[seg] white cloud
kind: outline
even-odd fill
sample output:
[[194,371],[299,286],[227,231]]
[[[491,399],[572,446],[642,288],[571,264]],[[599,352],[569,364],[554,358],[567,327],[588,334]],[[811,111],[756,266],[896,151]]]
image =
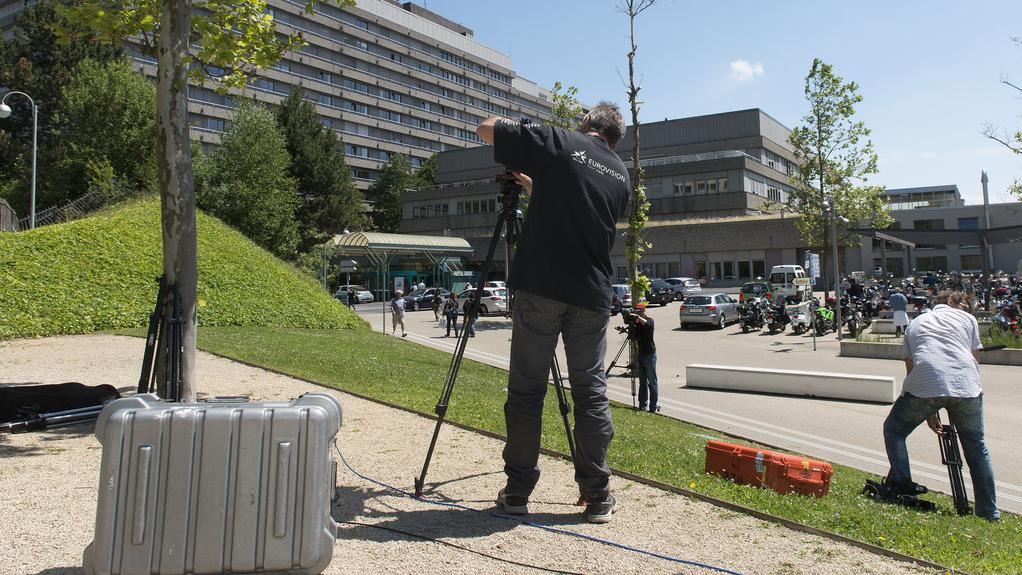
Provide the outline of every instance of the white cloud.
[[745,82],[750,81],[757,77],[764,76],[764,68],[761,62],[751,63],[743,59],[739,59],[730,63],[730,77],[737,82]]

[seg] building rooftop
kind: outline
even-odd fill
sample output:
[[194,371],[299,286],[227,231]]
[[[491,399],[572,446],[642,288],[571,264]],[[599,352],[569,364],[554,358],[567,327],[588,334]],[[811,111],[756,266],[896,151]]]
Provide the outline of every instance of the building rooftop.
[[889,188],[884,191],[883,195],[887,196],[908,194],[913,193],[944,192],[953,192],[957,195],[959,195],[959,191],[957,185],[949,184],[947,185],[929,186],[905,188]]

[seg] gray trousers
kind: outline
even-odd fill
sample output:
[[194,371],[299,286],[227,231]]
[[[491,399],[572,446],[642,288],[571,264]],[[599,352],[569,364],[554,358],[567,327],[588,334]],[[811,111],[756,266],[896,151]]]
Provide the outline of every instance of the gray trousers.
[[606,391],[607,386],[604,365],[609,317],[607,313],[575,307],[523,291],[517,291],[514,298],[513,327],[507,400],[504,409],[508,439],[503,454],[510,493],[523,496],[531,494],[540,476],[538,465],[544,399],[551,374],[551,366],[559,334],[563,340],[567,359],[567,375],[570,382],[574,417],[574,433],[577,455],[575,479],[585,499],[598,499],[608,495],[610,470],[606,462],[607,449],[614,434]]

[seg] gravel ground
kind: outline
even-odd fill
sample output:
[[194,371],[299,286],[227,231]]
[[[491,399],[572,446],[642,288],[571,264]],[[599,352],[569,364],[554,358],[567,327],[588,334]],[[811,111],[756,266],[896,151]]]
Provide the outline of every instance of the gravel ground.
[[[612,524],[598,526],[585,524],[573,503],[576,495],[570,463],[542,456],[543,477],[530,503],[530,521],[635,547],[655,553],[721,567],[744,574],[827,575],[932,573],[846,545],[812,536],[629,481],[614,479],[612,485],[619,504]],[[492,498],[503,484],[500,441],[446,426],[441,434],[428,479],[434,498],[459,502],[483,513],[428,504],[401,496],[360,478],[341,465],[338,478],[340,499],[332,512],[335,519],[383,526],[443,540],[496,557],[568,572],[597,573],[708,573],[712,571],[493,517]],[[92,539],[101,448],[88,426],[48,432],[0,437],[0,573],[60,575],[80,572],[81,552]],[[0,384],[79,382],[90,384],[109,383],[130,394],[137,380],[143,342],[132,337],[94,335],[0,342]],[[374,479],[411,491],[434,425],[430,420],[332,391],[340,399],[345,413],[338,443],[351,466]],[[381,529],[343,523],[327,574],[415,574],[536,573],[540,571]],[[200,388],[207,395],[249,395],[254,401],[289,398],[322,388],[199,352],[198,365]]]

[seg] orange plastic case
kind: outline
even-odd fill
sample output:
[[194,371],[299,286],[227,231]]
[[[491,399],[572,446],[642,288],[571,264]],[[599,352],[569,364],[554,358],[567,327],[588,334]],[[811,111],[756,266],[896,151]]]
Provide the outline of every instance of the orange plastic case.
[[794,493],[802,495],[820,497],[827,495],[833,470],[829,463],[807,459],[797,455],[790,455],[712,440],[705,446],[706,454],[705,472],[719,475],[732,480],[737,483],[770,488],[782,494]]

